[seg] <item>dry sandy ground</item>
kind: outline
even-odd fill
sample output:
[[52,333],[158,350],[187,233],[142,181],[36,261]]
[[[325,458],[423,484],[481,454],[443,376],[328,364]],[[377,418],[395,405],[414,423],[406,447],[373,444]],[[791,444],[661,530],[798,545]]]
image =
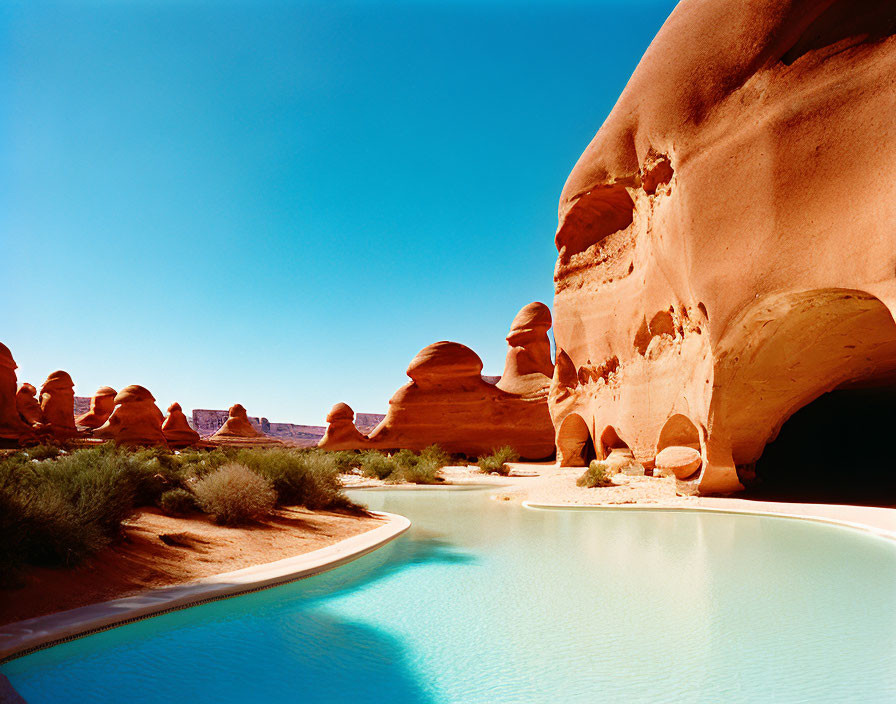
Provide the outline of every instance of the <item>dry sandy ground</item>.
[[32,569],[26,576],[26,584],[17,590],[0,590],[0,623],[7,623],[137,593],[152,588],[190,582],[205,577],[310,552],[381,525],[380,518],[324,512],[312,512],[298,508],[287,508],[251,527],[232,528],[215,525],[205,516],[173,518],[153,509],[143,510],[125,525],[125,539],[107,549],[76,569]]

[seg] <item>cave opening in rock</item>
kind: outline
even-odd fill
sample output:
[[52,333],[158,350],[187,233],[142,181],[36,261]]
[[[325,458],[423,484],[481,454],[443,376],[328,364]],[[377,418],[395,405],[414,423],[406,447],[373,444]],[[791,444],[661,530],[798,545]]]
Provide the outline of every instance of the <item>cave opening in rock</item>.
[[892,442],[896,428],[896,379],[883,385],[841,388],[824,394],[795,413],[784,423],[776,439],[767,445],[756,465],[756,482],[749,492],[759,498],[772,498],[805,501],[863,504],[881,506],[896,506],[896,456]]
[[561,466],[568,467],[587,466],[596,456],[594,443],[587,425],[583,418],[576,413],[572,413],[563,420],[557,435],[557,448]]
[[621,438],[616,430],[613,426],[607,426],[602,433],[599,441],[600,459],[608,459],[612,453],[616,453],[624,455],[628,458],[633,458],[633,454],[627,443]]

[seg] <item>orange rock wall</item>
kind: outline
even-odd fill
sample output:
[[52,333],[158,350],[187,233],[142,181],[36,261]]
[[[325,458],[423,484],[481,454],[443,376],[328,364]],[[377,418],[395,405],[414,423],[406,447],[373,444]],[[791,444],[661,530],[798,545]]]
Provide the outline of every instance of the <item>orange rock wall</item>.
[[570,174],[560,199],[553,329],[559,353],[549,401],[562,462],[577,465],[588,453],[603,457],[612,447],[626,446],[647,466],[664,446],[698,444],[703,459],[696,483],[701,492],[729,492],[743,488],[737,471],[747,472],[791,413],[829,390],[854,383],[893,384],[896,375],[896,108],[896,4],[882,1],[682,0],[649,47],[615,107]]

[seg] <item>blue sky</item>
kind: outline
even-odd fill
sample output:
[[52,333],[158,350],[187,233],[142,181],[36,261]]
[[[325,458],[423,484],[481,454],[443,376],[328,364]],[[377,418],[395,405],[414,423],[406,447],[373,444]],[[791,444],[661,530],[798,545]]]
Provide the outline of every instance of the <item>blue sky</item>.
[[535,299],[551,304],[558,193],[574,163],[607,114],[674,2],[442,2],[106,1],[5,2],[0,10],[0,301],[0,340],[10,347],[20,367],[18,380],[38,384],[57,367],[70,371],[82,396],[103,385],[147,385],[163,408],[176,399],[186,408],[224,408],[237,401],[273,421],[320,424],[332,403],[346,401],[357,411],[383,412],[417,350],[443,338],[468,344],[484,359],[486,373],[500,374],[506,347],[504,338],[515,311]]

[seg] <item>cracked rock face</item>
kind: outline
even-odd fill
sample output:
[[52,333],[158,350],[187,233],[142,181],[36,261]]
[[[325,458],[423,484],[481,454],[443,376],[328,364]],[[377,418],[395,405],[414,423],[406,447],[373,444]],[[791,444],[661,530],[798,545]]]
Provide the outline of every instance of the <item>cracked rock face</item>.
[[703,493],[742,489],[737,470],[749,469],[789,416],[827,391],[854,384],[893,385],[896,374],[896,160],[896,4],[883,0],[682,0],[651,44],[615,107],[570,174],[560,199],[553,327],[558,351],[549,400],[561,463],[575,464],[625,446],[647,467],[667,447],[699,448],[700,468],[692,482]]

